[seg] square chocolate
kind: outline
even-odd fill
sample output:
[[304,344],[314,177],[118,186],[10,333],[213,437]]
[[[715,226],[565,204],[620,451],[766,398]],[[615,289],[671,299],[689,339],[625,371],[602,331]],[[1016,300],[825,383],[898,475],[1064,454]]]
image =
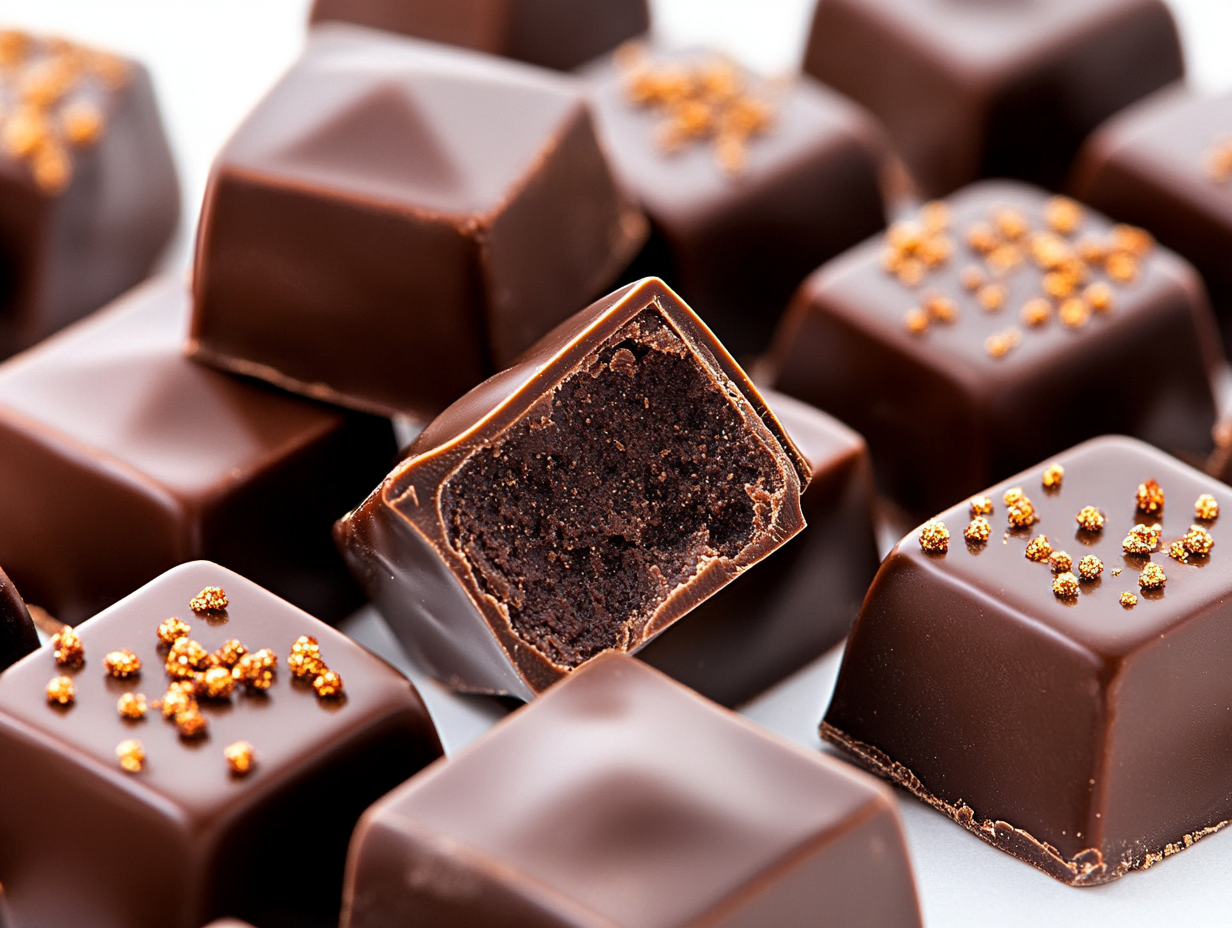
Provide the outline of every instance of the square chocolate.
[[1084,137],[1109,116],[1143,96],[1184,76],[1184,63],[1177,29],[1166,3],[1157,0],[819,0],[803,69],[868,107],[884,124],[925,194],[938,197],[981,177],[1014,176],[1055,189],[1062,183]]
[[650,29],[650,15],[647,0],[443,0],[315,0],[311,15],[312,22],[344,21],[504,56],[545,67],[569,70]]
[[195,308],[189,351],[198,360],[356,409],[429,418],[486,377],[510,363],[544,334],[604,291],[622,270],[645,237],[645,221],[615,185],[596,140],[584,95],[573,79],[491,57],[358,27],[332,24],[314,29],[304,54],[237,131],[216,161],[203,209],[194,279]]
[[651,219],[652,237],[631,270],[631,277],[660,276],[681,293],[738,359],[763,352],[792,292],[812,269],[884,227],[884,205],[879,184],[887,149],[883,133],[866,111],[806,76],[770,82],[711,52],[670,53],[654,47],[630,46],[586,69],[598,128],[618,180]]
[[1190,265],[1138,229],[1118,225],[1073,201],[1013,182],[987,181],[965,189],[825,265],[802,286],[777,335],[769,366],[769,384],[834,414],[867,438],[882,491],[922,517],[1064,448],[1101,433],[1127,433],[1177,453],[1200,457],[1209,452],[1215,412],[1212,384],[1223,354],[1201,279]]
[[799,497],[810,468],[744,373],[685,304],[660,281],[653,278],[624,288],[590,306],[544,338],[515,365],[470,392],[433,421],[406,451],[402,461],[361,506],[338,522],[334,535],[354,575],[413,657],[438,679],[458,689],[509,694],[526,700],[605,650],[634,651],[804,528]]
[[181,353],[190,310],[187,289],[179,279],[163,278],[146,285],[43,344],[0,365],[0,561],[28,599],[73,625],[175,565],[199,557],[210,557],[252,576],[286,598],[334,621],[343,617],[362,601],[330,539],[330,525],[386,472],[395,449],[389,422],[324,406],[192,364]]
[[1086,143],[1076,166],[1072,188],[1081,198],[1115,218],[1147,227],[1159,240],[1194,263],[1203,276],[1224,333],[1224,345],[1232,344],[1232,246],[1232,94],[1205,98],[1178,87],[1153,96],[1104,124]]
[[347,841],[359,816],[372,801],[442,754],[435,731],[416,690],[402,675],[348,638],[240,576],[206,561],[180,565],[12,667],[0,679],[0,877],[15,925],[83,925],[131,928],[197,928],[217,916],[234,915],[261,925],[322,925],[337,922]]
[[0,670],[4,669],[39,646],[36,630],[26,606],[13,584],[4,572],[0,569]]
[[866,444],[860,436],[829,415],[785,395],[764,389],[761,394],[809,464],[813,475],[800,499],[806,527],[780,550],[696,608],[639,652],[639,658],[723,705],[734,706],[749,699],[800,668],[846,636],[880,563],[874,525],[872,468]]
[[781,741],[624,655],[609,654],[583,669],[444,764],[434,766],[372,806],[356,829],[348,859],[343,928],[518,926],[645,928],[860,926],[911,928],[921,921],[894,802],[890,793],[842,763]]
[[1232,571],[1228,558],[1232,534],[1224,530],[1232,489],[1137,440],[1105,436],[1071,449],[946,511],[905,537],[883,563],[850,637],[822,735],[864,765],[905,787],[982,839],[1071,885],[1093,885],[1154,864],[1226,825],[1232,817]]
[[146,277],[176,228],[179,212],[179,193],[173,161],[162,127],[149,74],[141,64],[59,38],[33,36],[11,30],[0,30],[0,359],[33,344],[54,331],[95,310]]

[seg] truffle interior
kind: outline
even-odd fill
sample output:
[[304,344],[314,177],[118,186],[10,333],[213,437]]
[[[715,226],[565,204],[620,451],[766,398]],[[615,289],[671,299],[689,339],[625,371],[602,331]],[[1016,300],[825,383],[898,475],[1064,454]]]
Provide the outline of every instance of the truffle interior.
[[734,558],[772,526],[785,488],[782,458],[765,445],[721,386],[657,312],[649,307],[611,336],[573,372],[495,440],[470,455],[443,487],[441,506],[450,544],[470,567],[481,589],[506,607],[513,632],[557,665],[574,667],[606,649],[627,650],[641,643],[641,629],[665,600],[697,574],[705,559]]

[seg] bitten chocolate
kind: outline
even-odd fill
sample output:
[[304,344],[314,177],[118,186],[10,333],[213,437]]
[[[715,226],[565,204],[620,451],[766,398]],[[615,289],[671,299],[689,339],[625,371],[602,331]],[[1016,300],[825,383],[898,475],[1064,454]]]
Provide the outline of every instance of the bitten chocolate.
[[914,928],[921,920],[892,795],[847,765],[778,740],[624,655],[608,654],[586,667],[447,762],[426,770],[373,806],[358,825],[349,852],[343,928],[458,928],[512,924],[575,928],[598,926],[691,928],[746,925]]
[[703,603],[640,651],[637,657],[721,704],[735,707],[799,669],[846,636],[880,563],[874,527],[872,469],[866,444],[860,436],[825,413],[782,394],[763,389],[762,396],[809,463],[813,475],[800,500],[807,526],[780,550]]
[[585,98],[576,81],[541,69],[359,27],[331,24],[312,31],[305,53],[241,126],[216,161],[203,208],[194,275],[194,311],[189,352],[198,361],[355,409],[430,418],[489,375],[506,366],[548,331],[607,290],[647,235],[643,216],[616,187],[596,140]]
[[344,21],[508,57],[544,67],[569,70],[650,29],[650,13],[646,0],[439,0],[315,0],[311,15],[312,22]]
[[329,528],[338,515],[363,498],[388,467],[395,449],[388,421],[333,409],[193,364],[181,355],[190,306],[184,282],[168,276],[151,282],[43,344],[0,365],[0,560],[28,599],[69,624],[81,621],[179,562],[209,556],[256,578],[275,592],[333,621],[344,617],[363,600],[332,545]]
[[0,670],[4,669],[39,646],[36,630],[26,606],[13,583],[1,569],[0,571]]
[[337,523],[334,535],[356,579],[378,606],[410,653],[439,680],[462,690],[504,693],[527,699],[604,650],[634,651],[803,528],[800,494],[810,468],[742,371],[684,303],[660,281],[648,278],[600,300],[545,337],[515,365],[471,391],[430,424],[409,448],[402,462],[362,505]]
[[880,489],[921,518],[1049,455],[1100,433],[1127,433],[1199,460],[1210,451],[1215,409],[1212,385],[1223,361],[1217,331],[1200,277],[1185,260],[1158,245],[1141,229],[1119,225],[1069,199],[1013,182],[986,181],[939,201],[824,266],[803,284],[777,333],[766,376],[771,386],[824,409],[859,431],[869,442]]
[[[206,561],[180,565],[72,631],[73,648],[64,634],[0,676],[0,876],[15,925],[102,925],[126,928],[195,928],[228,914],[261,925],[336,925],[347,841],[360,814],[371,802],[442,754],[435,731],[417,692],[403,676],[350,639],[240,576]],[[52,701],[48,680],[68,681],[68,701]],[[331,690],[322,684],[328,673],[337,685]]]
[[0,31],[0,359],[25,348],[110,301],[146,277],[176,228],[179,212],[179,190],[171,154],[162,126],[149,75],[142,64],[62,39],[34,36],[11,30]]
[[857,761],[904,787],[982,839],[1070,885],[1092,886],[1153,865],[1220,829],[1232,818],[1232,684],[1226,671],[1232,652],[1232,538],[1227,529],[1232,493],[1227,486],[1143,443],[1124,437],[1103,437],[1066,451],[953,507],[906,536],[884,562],[852,632],[821,735]]
[[1014,177],[1058,189],[1086,135],[1121,108],[1185,75],[1177,26],[1163,0],[1039,0],[1035,2],[963,2],[956,0],[822,0],[817,4],[803,69],[865,106],[884,122],[895,144],[926,196],[941,196],[981,177]]

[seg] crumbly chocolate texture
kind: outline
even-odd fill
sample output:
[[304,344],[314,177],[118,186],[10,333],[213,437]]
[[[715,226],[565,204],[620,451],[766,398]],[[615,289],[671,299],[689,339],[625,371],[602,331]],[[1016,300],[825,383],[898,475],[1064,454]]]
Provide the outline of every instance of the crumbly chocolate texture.
[[[986,841],[1072,885],[1094,885],[1149,866],[1232,820],[1232,745],[1222,736],[1232,687],[1222,670],[1232,658],[1232,574],[1223,558],[1224,529],[1217,517],[1194,533],[1189,502],[1207,493],[1224,506],[1232,494],[1213,479],[1131,438],[1104,437],[1058,455],[1066,474],[1060,489],[1035,494],[1037,526],[1008,533],[1003,543],[952,549],[944,559],[923,554],[910,535],[884,561],[850,637],[822,735],[860,763],[907,788]],[[1077,558],[1076,572],[1058,573],[1023,556],[1036,534],[1045,532]],[[1139,554],[1121,550],[1128,529],[1159,520],[1164,546]],[[1138,486],[1153,479],[1171,502],[1149,517],[1138,509]],[[1105,530],[1090,533],[1074,523],[1073,512],[1086,502],[1105,513]],[[987,492],[997,499],[1006,488],[1038,486],[1044,463]],[[1182,560],[1170,558],[1165,544],[1175,538],[1199,551]],[[937,517],[957,523],[969,515],[965,503]]]
[[[805,281],[780,324],[765,368],[768,385],[827,410],[861,432],[869,443],[881,491],[920,518],[1075,443],[1100,434],[1130,434],[1189,458],[1209,454],[1215,413],[1213,384],[1222,361],[1213,319],[1196,272],[1182,259],[1151,242],[1150,236],[1045,191],[1012,182],[977,183],[830,262]],[[940,297],[957,303],[957,318],[911,331],[903,323],[904,314]],[[1054,309],[1042,324],[1019,326],[1020,309],[1040,299]],[[1149,356],[1153,375],[1127,402],[1125,388]],[[992,280],[1005,291],[996,308],[987,309],[979,297]],[[1038,475],[1028,492],[1051,491]],[[1081,408],[1063,409],[1068,397],[1081,397]],[[1064,305],[1080,303],[1082,311],[1065,315]]]
[[[13,665],[0,679],[0,868],[6,911],[16,925],[123,925],[129,928],[198,928],[212,918],[231,914],[261,925],[336,926],[347,841],[363,808],[441,754],[434,728],[418,695],[402,675],[336,631],[236,574],[206,561],[178,566],[79,627],[88,658],[82,669],[57,669],[49,645]],[[227,618],[194,622],[193,635],[209,653],[238,636],[255,648],[270,645],[285,654],[299,636],[313,636],[347,685],[345,700],[323,699],[281,667],[263,692],[237,687],[231,696],[194,694],[194,681],[184,682],[185,705],[166,717],[168,696],[144,715],[116,711],[121,696],[159,698],[168,682],[162,668],[166,650],[154,632],[163,615],[180,610],[206,585],[225,588],[230,600]],[[116,680],[104,671],[102,655],[129,648],[143,663],[141,675]],[[47,681],[58,672],[67,674],[74,693],[68,706],[48,705]]]
[[789,928],[824,925],[918,928],[920,917],[899,824],[888,789],[826,754],[799,750],[752,727],[626,655],[607,654],[582,669],[453,758],[393,791],[366,814],[352,840],[343,924],[351,928],[415,925],[419,928],[480,928],[499,924],[586,928],[605,926],[666,926],[759,925]]
[[[386,613],[396,631],[442,680],[470,689],[506,692],[526,698],[603,650],[633,651],[803,527],[799,494],[811,471],[746,377],[685,305],[660,281],[649,279],[602,300],[544,339],[521,363],[464,397],[420,435],[396,470],[360,508],[339,522],[335,534],[356,576]],[[450,596],[450,640],[442,643],[433,604]],[[485,646],[465,647],[470,636],[488,639]]]

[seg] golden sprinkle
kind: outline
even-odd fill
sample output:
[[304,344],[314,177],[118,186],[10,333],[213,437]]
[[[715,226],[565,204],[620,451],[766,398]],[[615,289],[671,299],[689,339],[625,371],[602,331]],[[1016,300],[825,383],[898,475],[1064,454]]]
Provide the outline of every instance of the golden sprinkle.
[[1148,563],[1139,576],[1138,582],[1141,589],[1146,590],[1154,590],[1161,589],[1165,584],[1167,579],[1162,567],[1154,563]]
[[1008,352],[1018,345],[1021,336],[1017,329],[1011,328],[990,336],[985,341],[984,346],[987,353],[994,358],[1004,357]]
[[978,267],[973,265],[964,268],[960,275],[960,283],[965,290],[972,292],[978,291],[984,284],[986,279],[984,272]]
[[929,316],[923,309],[915,308],[908,311],[904,317],[904,323],[908,331],[914,334],[920,334],[926,331],[929,325]]
[[1217,500],[1210,494],[1202,494],[1194,503],[1195,518],[1205,521],[1212,521],[1218,518],[1219,512],[1219,505]]
[[194,697],[195,687],[193,681],[178,681],[172,683],[156,707],[160,709],[164,717],[170,719],[196,706],[196,701]]
[[1078,573],[1081,580],[1086,581],[1092,581],[1098,579],[1102,573],[1104,566],[1101,560],[1097,557],[1093,555],[1086,555],[1078,562]]
[[1070,571],[1073,566],[1073,561],[1071,556],[1067,552],[1061,551],[1053,553],[1049,560],[1049,566],[1054,573],[1060,573]]
[[1031,228],[1026,216],[1020,210],[1009,208],[1000,208],[993,211],[993,221],[1001,235],[1010,240],[1016,240],[1024,237]]
[[173,645],[178,639],[187,637],[191,631],[191,625],[175,617],[167,619],[158,626],[157,635],[162,644]]
[[1046,299],[1036,298],[1028,301],[1022,308],[1020,312],[1020,320],[1029,327],[1036,327],[1046,324],[1051,317],[1052,306]]
[[233,669],[232,674],[236,684],[241,683],[251,690],[266,691],[273,685],[277,663],[276,655],[268,649],[262,649],[256,652],[243,655]]
[[952,323],[958,319],[959,311],[957,303],[953,300],[941,295],[932,295],[925,301],[924,308],[930,318],[939,322]]
[[1104,262],[1106,272],[1113,280],[1119,283],[1130,283],[1136,278],[1138,271],[1137,261],[1130,253],[1117,251],[1109,255]]
[[900,283],[907,287],[912,288],[922,283],[926,275],[925,265],[919,260],[912,258],[907,258],[902,261],[897,268],[896,275]]
[[1031,500],[1024,498],[1010,507],[1007,513],[1008,522],[1011,527],[1018,528],[1030,527],[1037,520]]
[[210,661],[210,653],[195,640],[184,637],[176,640],[169,651],[166,661],[165,668],[167,675],[174,679],[191,679],[195,673],[208,669]]
[[1076,521],[1082,530],[1090,532],[1095,532],[1102,531],[1105,521],[1103,513],[1093,506],[1085,506],[1076,514]]
[[976,295],[977,302],[987,311],[997,311],[1003,307],[1008,295],[1007,288],[1001,283],[989,283],[980,288]]
[[1059,598],[1069,598],[1074,596],[1078,593],[1079,585],[1077,578],[1070,572],[1066,572],[1058,575],[1053,580],[1052,587],[1054,594]]
[[66,676],[57,676],[50,681],[46,688],[46,695],[49,702],[64,706],[73,704],[75,697],[75,688],[72,679]]
[[1003,497],[1003,501],[1006,506],[1012,506],[1028,498],[1021,487],[1011,487],[1004,492]]
[[922,262],[931,269],[935,269],[947,263],[952,254],[952,246],[949,239],[940,235],[932,235],[923,239],[917,247],[916,252]]
[[241,657],[247,653],[245,646],[239,641],[235,639],[229,639],[212,656],[213,662],[219,666],[231,669],[237,664]]
[[0,68],[8,69],[16,67],[21,64],[26,57],[31,41],[30,35],[13,30],[1,30],[0,35]]
[[232,774],[236,776],[245,776],[255,767],[255,753],[253,748],[248,742],[238,741],[224,748],[224,757]]
[[985,259],[988,266],[993,272],[1000,274],[1006,274],[1018,268],[1023,264],[1024,258],[1022,250],[1015,245],[1006,244],[998,246]]
[[116,754],[122,769],[129,773],[135,774],[142,771],[146,758],[144,748],[140,740],[127,740],[120,743],[116,749]]
[[1072,275],[1058,271],[1049,271],[1042,280],[1042,286],[1046,294],[1055,299],[1063,299],[1071,297],[1077,288],[1078,282]]
[[1083,298],[1097,313],[1107,313],[1112,309],[1114,302],[1114,294],[1112,288],[1100,281],[1089,285],[1083,292]]
[[1154,551],[1160,540],[1161,529],[1159,525],[1149,526],[1138,524],[1133,527],[1123,541],[1123,549],[1126,553],[1138,555],[1148,554]]
[[1081,298],[1073,298],[1064,300],[1058,310],[1058,314],[1063,324],[1070,328],[1079,328],[1087,324],[1091,315],[1090,307]]
[[327,669],[315,678],[312,684],[318,696],[322,698],[328,698],[340,696],[343,692],[343,682],[340,676],[332,670]]
[[1183,542],[1178,540],[1171,543],[1167,552],[1169,556],[1181,562],[1187,562],[1191,552],[1188,550]]
[[1157,481],[1149,479],[1138,486],[1136,494],[1137,509],[1147,515],[1157,515],[1162,512],[1165,502],[1164,493]]
[[319,646],[315,638],[308,636],[302,636],[294,642],[288,661],[288,667],[296,677],[303,679],[314,678],[322,674],[328,669],[321,657]]
[[1068,197],[1058,196],[1049,199],[1045,205],[1044,210],[1045,220],[1051,229],[1059,234],[1067,236],[1072,235],[1083,221],[1083,211],[1080,205]]
[[969,506],[972,517],[991,514],[993,511],[993,504],[990,498],[986,496],[977,496],[970,499]]
[[968,246],[974,251],[981,254],[986,254],[990,253],[1001,244],[1000,238],[995,230],[988,223],[978,222],[968,228],[966,238]]
[[1134,607],[1137,604],[1138,600],[1137,596],[1131,592],[1123,592],[1120,597],[1120,603],[1123,607],[1130,608]]
[[33,107],[23,107],[15,112],[5,121],[3,129],[3,144],[9,154],[18,159],[30,158],[40,146],[51,138],[51,129],[46,120],[43,110]]
[[987,542],[991,532],[991,526],[987,519],[981,516],[975,516],[964,530],[964,538],[969,542],[975,544],[981,544]]
[[77,101],[66,106],[62,112],[61,119],[65,138],[72,144],[79,147],[90,145],[97,141],[103,133],[104,121],[101,111],[95,105],[82,101]]
[[203,589],[189,603],[190,608],[194,613],[221,612],[226,610],[229,603],[225,592],[221,587],[211,586]]
[[1114,250],[1123,251],[1139,258],[1144,257],[1152,251],[1155,243],[1152,235],[1144,229],[1128,225],[1118,224],[1111,231],[1111,239]]
[[1074,257],[1074,250],[1066,240],[1051,232],[1039,232],[1032,235],[1027,243],[1032,257],[1039,267],[1050,270],[1054,270],[1070,265]]
[[208,722],[194,702],[193,705],[181,712],[176,714],[174,721],[181,737],[185,739],[193,739],[205,736],[208,730]]
[[1097,266],[1102,265],[1106,259],[1108,251],[1097,239],[1084,239],[1078,243],[1076,250],[1080,259],[1090,265]]
[[924,203],[920,210],[919,220],[927,232],[934,234],[945,231],[949,227],[951,220],[950,208],[944,201],[935,200]]
[[85,655],[83,643],[80,637],[71,626],[66,625],[56,634],[52,638],[53,655],[57,665],[71,667],[79,666],[84,663]]
[[1225,183],[1232,178],[1232,141],[1222,140],[1208,151],[1206,157],[1206,169],[1208,177],[1216,183]]
[[104,666],[108,674],[118,679],[126,679],[140,673],[141,667],[141,662],[137,655],[131,651],[125,650],[119,650],[108,653],[104,659]]
[[1191,525],[1188,531],[1181,540],[1186,550],[1195,555],[1205,555],[1209,554],[1214,544],[1213,536],[1204,528],[1197,525]]
[[1025,557],[1029,560],[1037,562],[1049,561],[1053,550],[1049,539],[1044,535],[1039,535],[1032,539],[1028,544],[1025,551]]
[[1117,567],[1112,569],[1111,574],[1113,577],[1118,576],[1122,572],[1123,568]]
[[920,531],[919,542],[921,549],[927,553],[947,553],[950,535],[946,526],[938,520],[931,520],[923,525]]
[[1045,488],[1060,488],[1064,475],[1064,468],[1059,462],[1054,462],[1045,469],[1042,476],[1042,483]]
[[44,139],[31,155],[32,167],[35,180],[40,189],[51,194],[58,194],[67,187],[72,178],[73,168],[68,152],[58,144]]
[[147,702],[145,696],[141,694],[124,693],[118,700],[117,707],[119,715],[124,719],[134,721],[144,719],[148,710]]
[[196,687],[197,695],[212,699],[226,699],[230,697],[236,685],[231,669],[223,667],[213,667],[203,673]]

